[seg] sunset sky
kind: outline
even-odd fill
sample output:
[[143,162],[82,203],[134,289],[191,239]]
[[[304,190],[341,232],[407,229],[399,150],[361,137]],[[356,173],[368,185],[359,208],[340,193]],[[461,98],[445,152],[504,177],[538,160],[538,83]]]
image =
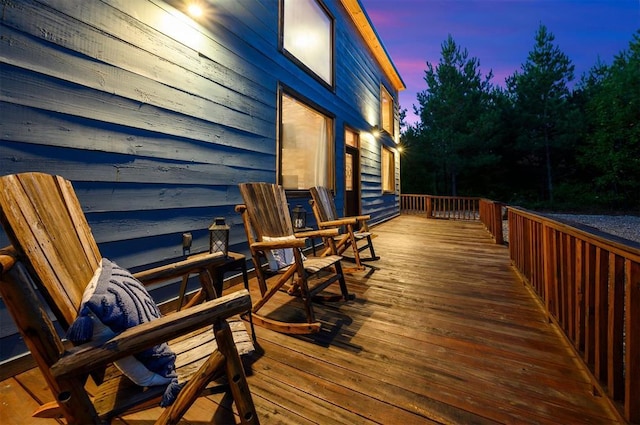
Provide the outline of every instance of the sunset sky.
[[418,119],[413,113],[413,105],[417,104],[416,94],[426,89],[426,84],[423,79],[427,61],[437,66],[443,41],[451,34],[456,44],[469,52],[469,56],[478,58],[483,76],[493,69],[493,84],[503,86],[505,78],[521,68],[533,46],[535,34],[540,24],[544,24],[555,37],[554,43],[570,58],[575,66],[576,81],[595,64],[599,58],[605,63],[610,64],[614,56],[628,47],[634,33],[640,29],[640,0],[360,0],[407,87],[400,95],[400,107],[407,110],[407,122],[412,123]]

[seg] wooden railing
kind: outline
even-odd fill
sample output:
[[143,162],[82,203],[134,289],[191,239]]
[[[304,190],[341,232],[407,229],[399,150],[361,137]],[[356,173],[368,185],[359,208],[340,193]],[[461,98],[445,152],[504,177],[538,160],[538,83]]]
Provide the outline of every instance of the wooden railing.
[[492,235],[497,245],[498,244],[504,244],[503,231],[503,211],[504,205],[503,203],[486,199],[481,199],[479,203],[479,218],[480,220]]
[[640,250],[604,236],[581,230],[558,221],[517,208],[509,207],[508,211],[510,256],[513,264],[526,282],[537,295],[546,309],[549,319],[557,324],[593,375],[595,387],[613,402],[629,423],[640,423]]
[[424,215],[428,218],[440,218],[458,220],[480,220],[492,235],[497,244],[503,244],[502,215],[502,211],[504,204],[494,201],[473,197],[434,196],[430,195],[401,194],[401,214],[417,214]]
[[460,220],[479,220],[479,204],[480,198],[472,197],[438,196],[411,194],[401,194],[401,213],[406,214],[424,214],[429,218],[438,218]]

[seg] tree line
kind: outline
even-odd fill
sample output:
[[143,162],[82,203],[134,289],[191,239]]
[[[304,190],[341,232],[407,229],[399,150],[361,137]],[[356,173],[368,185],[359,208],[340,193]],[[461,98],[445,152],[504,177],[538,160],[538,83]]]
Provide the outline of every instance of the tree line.
[[638,211],[640,207],[640,29],[633,35],[628,48],[616,55],[610,65],[599,61],[570,88],[575,77],[573,63],[554,43],[555,37],[544,25],[540,25],[535,35],[534,45],[521,69],[506,79],[504,88],[492,84],[492,72],[482,76],[479,62],[449,36],[441,45],[441,57],[438,64],[427,63],[424,79],[428,88],[419,93],[414,111],[421,120],[414,125],[402,125],[401,185],[403,193],[485,197],[531,208],[572,211]]

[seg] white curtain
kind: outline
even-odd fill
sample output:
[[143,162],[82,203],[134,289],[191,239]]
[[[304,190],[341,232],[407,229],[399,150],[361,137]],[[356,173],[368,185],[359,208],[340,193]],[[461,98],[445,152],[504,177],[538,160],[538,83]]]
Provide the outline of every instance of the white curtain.
[[330,147],[331,149],[329,127],[330,121],[327,117],[288,96],[282,95],[282,134],[281,167],[282,179],[285,189],[299,189],[304,190],[316,185],[330,186],[329,171],[331,164]]
[[328,168],[327,164],[328,152],[328,141],[327,120],[323,116],[322,119],[318,121],[316,134],[316,138],[314,176],[315,185],[328,186]]

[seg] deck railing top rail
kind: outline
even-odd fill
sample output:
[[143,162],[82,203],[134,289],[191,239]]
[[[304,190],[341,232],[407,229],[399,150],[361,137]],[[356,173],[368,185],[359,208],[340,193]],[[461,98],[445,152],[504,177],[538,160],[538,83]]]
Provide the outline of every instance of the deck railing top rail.
[[509,206],[508,209],[519,215],[538,223],[543,223],[547,226],[572,237],[576,238],[610,252],[627,257],[635,261],[640,261],[640,243],[631,241],[603,232],[599,230],[582,224],[565,221],[561,219],[549,217],[541,213],[535,212],[518,207]]

